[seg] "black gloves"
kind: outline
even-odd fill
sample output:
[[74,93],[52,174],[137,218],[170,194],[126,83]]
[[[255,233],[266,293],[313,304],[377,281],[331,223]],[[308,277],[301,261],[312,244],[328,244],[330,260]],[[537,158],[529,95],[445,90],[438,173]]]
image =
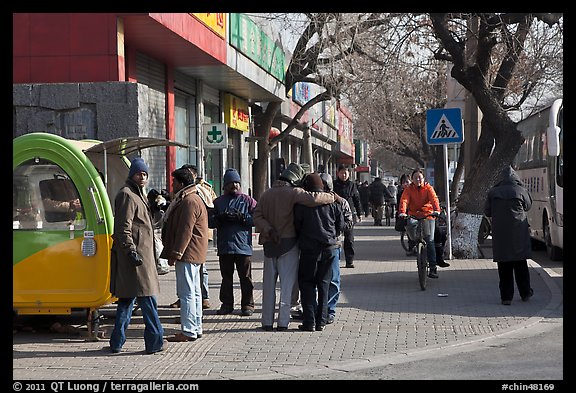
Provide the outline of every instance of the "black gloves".
[[143,261],[141,256],[135,251],[130,251],[128,254],[128,258],[133,264],[135,267],[142,265]]
[[233,210],[224,212],[217,215],[218,219],[222,222],[241,223],[245,223],[245,218],[243,213],[238,210]]

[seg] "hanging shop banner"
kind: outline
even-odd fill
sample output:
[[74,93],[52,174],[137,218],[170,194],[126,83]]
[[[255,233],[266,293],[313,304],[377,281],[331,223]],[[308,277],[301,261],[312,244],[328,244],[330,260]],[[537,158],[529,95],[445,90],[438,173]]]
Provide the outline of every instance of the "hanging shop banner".
[[204,145],[204,149],[220,149],[227,148],[228,146],[227,126],[226,123],[211,123],[207,124],[203,124],[202,127],[204,138],[203,137]]
[[245,14],[233,13],[229,14],[230,33],[229,44],[252,60],[279,81],[284,81],[285,75],[285,56],[284,51],[281,46],[277,45],[275,41],[265,34],[262,29]]
[[224,94],[224,120],[230,128],[233,128],[244,132],[248,132],[250,128],[249,119],[249,106],[247,101],[230,94]]

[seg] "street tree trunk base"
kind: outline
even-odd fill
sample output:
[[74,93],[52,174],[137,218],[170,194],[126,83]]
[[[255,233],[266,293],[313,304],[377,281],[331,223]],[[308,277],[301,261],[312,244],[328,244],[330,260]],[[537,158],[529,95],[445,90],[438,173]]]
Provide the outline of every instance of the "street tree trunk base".
[[452,223],[452,245],[453,257],[457,259],[476,259],[481,258],[478,246],[478,234],[483,215],[459,212]]

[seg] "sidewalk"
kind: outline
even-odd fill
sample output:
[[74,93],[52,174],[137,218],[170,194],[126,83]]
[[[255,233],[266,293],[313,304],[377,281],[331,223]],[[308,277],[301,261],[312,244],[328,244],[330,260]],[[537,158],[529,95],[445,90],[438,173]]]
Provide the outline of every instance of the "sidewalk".
[[[511,306],[500,305],[496,264],[490,259],[452,260],[449,268],[439,269],[440,279],[429,280],[427,291],[420,290],[414,257],[406,257],[393,227],[374,227],[369,220],[359,224],[355,229],[356,269],[341,269],[341,294],[335,323],[327,326],[323,332],[302,332],[297,329],[299,321],[293,321],[286,332],[260,330],[260,311],[262,291],[262,248],[256,245],[253,259],[256,311],[251,317],[242,317],[239,312],[240,288],[235,274],[236,311],[231,315],[217,316],[220,276],[217,257],[212,245],[208,258],[211,308],[204,312],[204,333],[202,338],[189,343],[171,343],[164,352],[154,355],[144,355],[142,317],[134,317],[128,333],[128,340],[120,354],[110,355],[107,340],[88,342],[82,338],[48,333],[16,333],[13,337],[13,379],[18,380],[31,379],[70,380],[161,380],[310,379],[320,373],[340,372],[366,367],[415,352],[452,348],[532,326],[548,316],[562,301],[560,290],[539,265],[531,262],[531,277],[535,295],[529,302],[521,302],[517,293]],[[180,311],[166,307],[176,299],[174,271],[160,277],[161,291],[159,312],[167,336],[179,331],[179,324],[174,323]],[[108,338],[113,325],[115,305],[102,308],[102,328]]]

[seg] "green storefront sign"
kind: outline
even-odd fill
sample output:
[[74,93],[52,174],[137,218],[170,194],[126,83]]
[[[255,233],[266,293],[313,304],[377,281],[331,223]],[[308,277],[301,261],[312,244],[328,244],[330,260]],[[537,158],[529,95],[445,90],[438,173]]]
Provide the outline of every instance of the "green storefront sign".
[[246,15],[237,13],[230,13],[230,45],[234,47],[256,63],[270,74],[283,83],[285,75],[285,57],[283,49],[279,46],[269,37],[250,19]]

